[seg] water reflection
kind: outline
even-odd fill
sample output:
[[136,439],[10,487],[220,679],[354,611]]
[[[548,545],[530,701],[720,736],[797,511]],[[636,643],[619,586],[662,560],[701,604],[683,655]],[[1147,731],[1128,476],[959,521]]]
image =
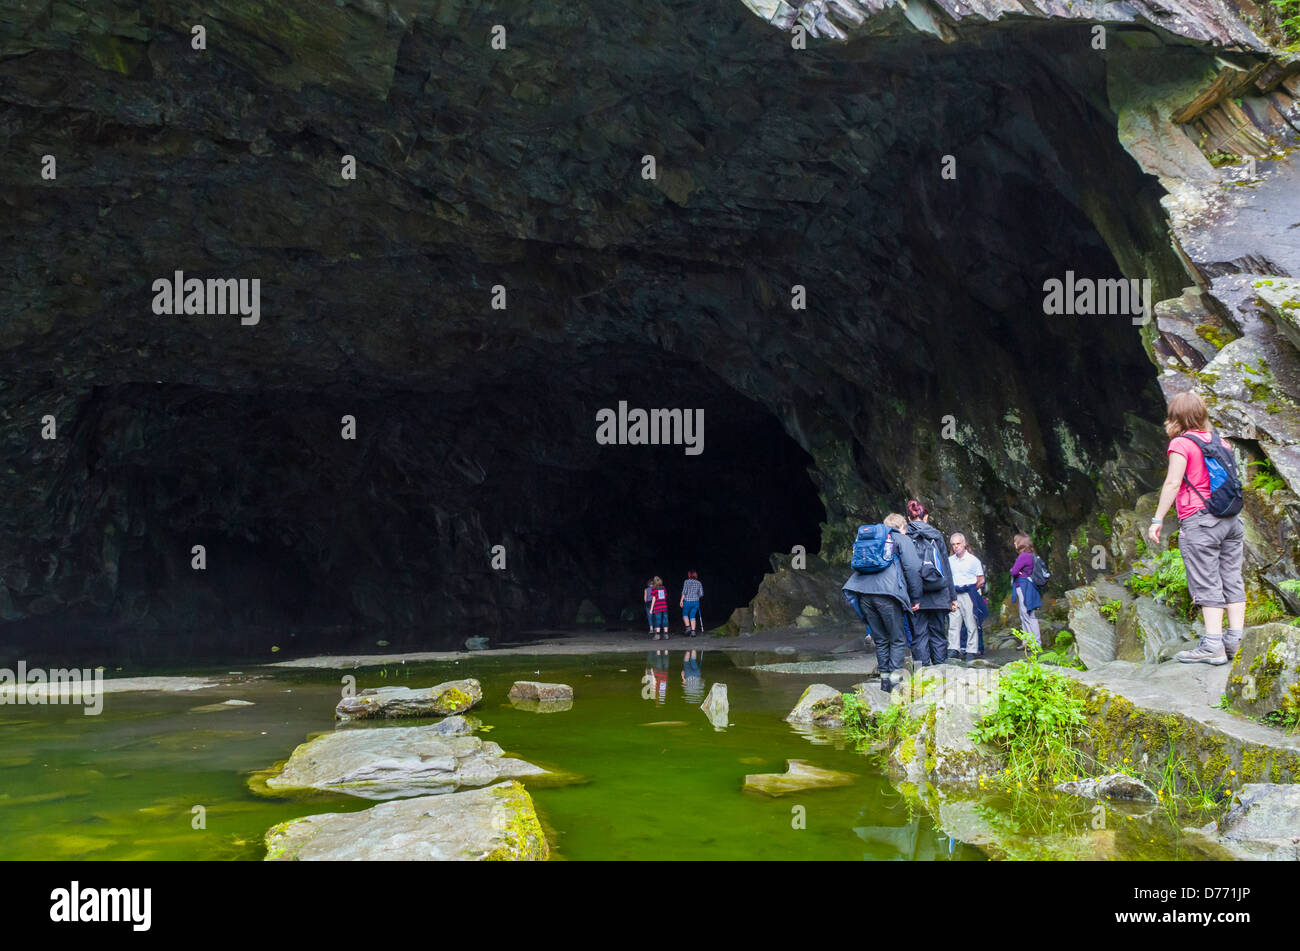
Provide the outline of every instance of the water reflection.
[[681,675],[684,698],[687,702],[694,704],[701,704],[706,696],[706,686],[703,679],[702,668],[703,651],[689,650],[685,652],[683,670]]
[[641,682],[642,686],[641,695],[643,699],[652,700],[661,705],[665,703],[667,698],[668,675],[669,669],[669,651],[665,649],[660,649],[647,652],[646,670]]

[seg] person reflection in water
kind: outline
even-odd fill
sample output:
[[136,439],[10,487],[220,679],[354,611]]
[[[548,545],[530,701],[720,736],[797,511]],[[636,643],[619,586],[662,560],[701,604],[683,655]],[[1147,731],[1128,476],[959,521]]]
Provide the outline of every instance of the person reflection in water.
[[702,651],[690,650],[685,653],[683,670],[681,675],[684,697],[688,702],[695,703],[702,702],[705,694],[705,685],[702,675]]
[[643,687],[642,694],[643,699],[652,699],[661,704],[666,700],[669,668],[669,652],[665,650],[656,650],[647,653],[647,667],[642,682]]

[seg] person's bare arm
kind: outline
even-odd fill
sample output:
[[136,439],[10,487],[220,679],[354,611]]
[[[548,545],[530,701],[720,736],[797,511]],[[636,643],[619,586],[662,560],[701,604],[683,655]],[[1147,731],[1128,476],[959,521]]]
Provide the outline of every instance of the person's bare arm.
[[1187,461],[1185,456],[1172,451],[1168,457],[1168,471],[1161,492],[1155,515],[1149,529],[1148,534],[1152,541],[1159,544],[1163,520],[1174,501],[1185,474]]

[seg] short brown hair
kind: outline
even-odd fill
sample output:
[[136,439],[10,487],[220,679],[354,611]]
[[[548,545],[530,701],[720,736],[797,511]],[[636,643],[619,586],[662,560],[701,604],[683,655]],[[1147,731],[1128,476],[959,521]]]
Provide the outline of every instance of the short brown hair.
[[1170,400],[1165,425],[1166,433],[1171,439],[1189,430],[1209,430],[1208,408],[1201,396],[1194,391],[1189,390],[1177,394]]
[[1021,553],[1035,553],[1035,548],[1031,536],[1023,533],[1017,533],[1013,538],[1013,544],[1017,551]]

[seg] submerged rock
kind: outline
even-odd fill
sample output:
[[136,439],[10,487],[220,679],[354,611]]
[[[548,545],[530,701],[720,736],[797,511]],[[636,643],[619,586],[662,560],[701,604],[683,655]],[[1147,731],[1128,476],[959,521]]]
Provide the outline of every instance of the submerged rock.
[[729,721],[729,706],[727,686],[721,683],[714,683],[701,707],[715,728],[725,728]]
[[439,717],[466,712],[482,700],[481,684],[476,679],[464,679],[443,683],[429,688],[417,689],[401,687],[367,688],[355,696],[343,698],[336,707],[336,718],[343,720],[378,718],[394,719],[399,718]]
[[531,798],[522,785],[512,781],[477,790],[438,796],[426,796],[378,805],[360,812],[319,814],[273,826],[265,835],[267,861],[319,860],[330,861],[406,861],[545,860],[550,852]]
[[1219,823],[1219,840],[1248,858],[1300,861],[1300,785],[1248,784],[1237,794],[1236,803]]
[[573,688],[566,684],[519,681],[513,684],[508,695],[510,700],[555,701],[572,701],[574,696]]
[[487,650],[489,647],[489,638],[482,636],[474,636],[466,639],[464,645],[466,650],[471,652]]
[[281,770],[264,781],[266,789],[273,792],[310,788],[342,792],[367,799],[385,799],[436,792],[450,792],[465,786],[482,786],[504,778],[544,775],[547,771],[525,761],[504,756],[499,744],[460,734],[471,726],[458,716],[435,726],[349,729],[323,734],[296,748]]
[[1248,715],[1256,717],[1274,715],[1290,720],[1300,719],[1300,628],[1280,623],[1270,623],[1245,630],[1242,642],[1233,662],[1227,685],[1226,692],[1233,707]]
[[1120,773],[1113,773],[1106,776],[1063,783],[1054,787],[1059,791],[1094,799],[1104,799],[1155,802],[1158,798],[1153,790],[1139,779]]
[[566,712],[572,709],[573,701],[565,699],[549,700],[513,699],[509,702],[513,708],[521,711],[544,714],[549,713]]
[[856,777],[852,774],[820,768],[801,760],[793,759],[787,761],[787,769],[786,773],[753,774],[745,776],[744,789],[760,792],[773,797],[811,789],[836,787],[850,785]]

